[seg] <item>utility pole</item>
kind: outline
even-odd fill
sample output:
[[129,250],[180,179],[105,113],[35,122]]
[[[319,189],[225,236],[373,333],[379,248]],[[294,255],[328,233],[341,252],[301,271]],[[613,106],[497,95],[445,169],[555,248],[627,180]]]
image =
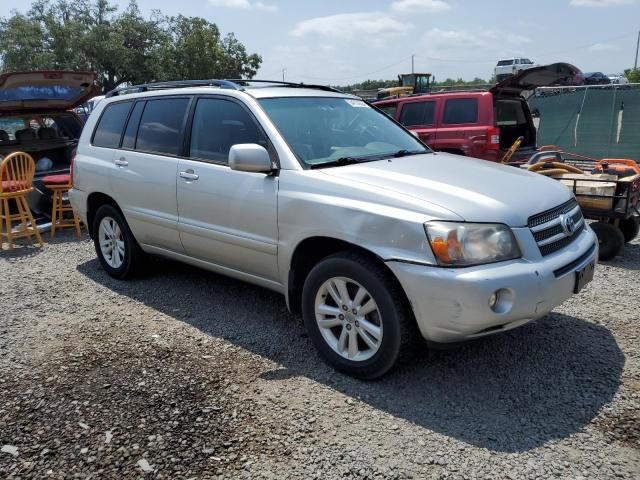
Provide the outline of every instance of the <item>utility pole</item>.
[[283,68],[282,71],[282,80],[284,83],[285,79],[285,75],[286,69]]
[[636,49],[635,60],[634,67],[634,71],[637,70],[638,64],[638,54],[640,47],[640,30],[638,33],[638,37]]
[[411,57],[411,72],[413,75],[414,71],[414,58],[416,54],[412,54]]

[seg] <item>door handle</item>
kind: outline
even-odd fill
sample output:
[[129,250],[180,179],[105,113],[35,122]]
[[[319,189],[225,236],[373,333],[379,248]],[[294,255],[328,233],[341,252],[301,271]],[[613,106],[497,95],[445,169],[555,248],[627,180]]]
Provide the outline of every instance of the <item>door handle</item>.
[[199,175],[195,174],[193,170],[189,169],[190,170],[179,172],[179,176],[189,181],[194,181],[199,179]]
[[121,167],[125,167],[129,165],[129,163],[130,162],[126,161],[125,157],[120,157],[120,159],[116,159],[114,163],[118,166]]

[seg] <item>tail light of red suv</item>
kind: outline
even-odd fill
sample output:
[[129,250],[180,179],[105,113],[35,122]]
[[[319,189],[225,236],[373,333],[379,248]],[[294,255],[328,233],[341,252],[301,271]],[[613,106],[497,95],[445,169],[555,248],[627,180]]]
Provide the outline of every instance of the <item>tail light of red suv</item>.
[[489,127],[487,130],[487,149],[494,150],[499,150],[500,146],[500,131],[498,127]]

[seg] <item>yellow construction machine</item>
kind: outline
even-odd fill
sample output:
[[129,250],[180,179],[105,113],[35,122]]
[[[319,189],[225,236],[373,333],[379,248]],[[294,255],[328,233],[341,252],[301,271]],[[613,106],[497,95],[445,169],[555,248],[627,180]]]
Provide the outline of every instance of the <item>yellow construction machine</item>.
[[398,86],[381,89],[377,91],[377,99],[380,99],[392,97],[399,97],[417,94],[429,93],[432,85],[432,74],[428,73],[411,73],[409,74],[402,74],[398,75]]

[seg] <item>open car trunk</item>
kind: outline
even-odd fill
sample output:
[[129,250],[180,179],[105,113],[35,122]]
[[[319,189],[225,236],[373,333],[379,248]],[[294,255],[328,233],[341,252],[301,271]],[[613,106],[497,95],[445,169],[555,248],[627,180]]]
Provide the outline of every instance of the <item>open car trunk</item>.
[[494,112],[495,124],[499,128],[500,140],[500,150],[507,151],[518,138],[522,136],[523,140],[520,146],[520,150],[531,149],[535,149],[536,145],[536,129],[526,101],[521,96],[507,95],[494,95]]
[[494,98],[494,113],[495,123],[500,131],[500,150],[507,151],[520,136],[524,138],[514,158],[529,156],[535,152],[537,139],[535,134],[537,133],[530,110],[526,101],[522,95],[523,91],[529,91],[541,87],[573,84],[575,77],[581,75],[581,71],[575,66],[565,63],[553,63],[524,70],[500,82],[490,89]]
[[18,151],[30,154],[36,162],[36,171],[33,183],[35,191],[29,195],[28,202],[38,224],[48,221],[51,214],[51,192],[44,187],[43,178],[48,175],[68,173],[72,156],[77,144],[84,122],[71,110],[101,92],[95,83],[95,74],[91,72],[75,71],[26,71],[0,74],[0,158]]
[[30,194],[28,199],[30,207],[38,224],[49,221],[51,213],[51,192],[45,188],[43,179],[48,175],[69,173],[71,159],[77,146],[78,141],[83,125],[78,116],[71,112],[54,112],[23,115],[0,115],[0,158],[17,151],[24,152],[32,156],[36,164],[36,170],[33,183],[35,191]]

